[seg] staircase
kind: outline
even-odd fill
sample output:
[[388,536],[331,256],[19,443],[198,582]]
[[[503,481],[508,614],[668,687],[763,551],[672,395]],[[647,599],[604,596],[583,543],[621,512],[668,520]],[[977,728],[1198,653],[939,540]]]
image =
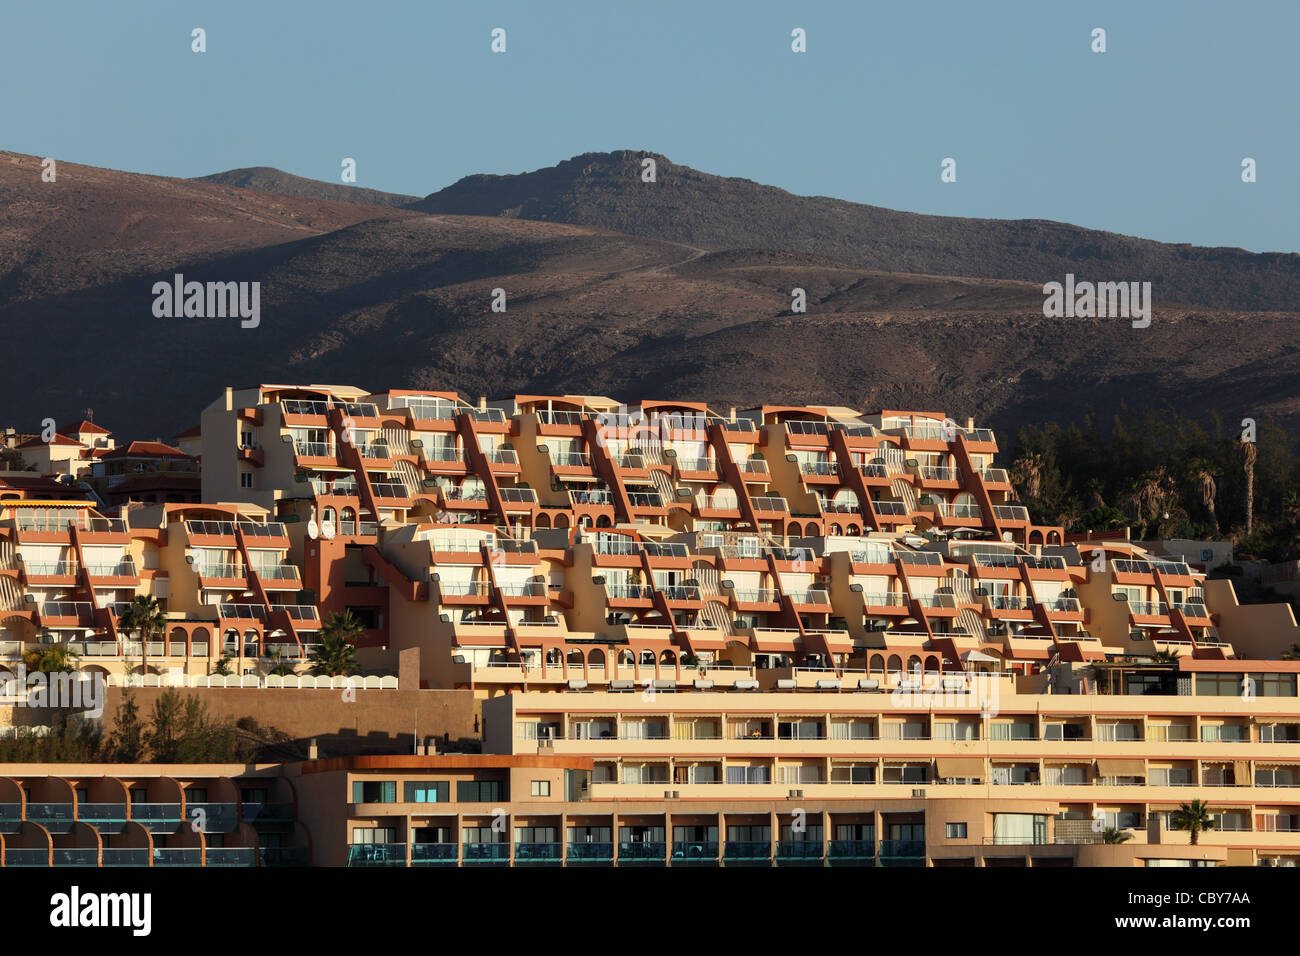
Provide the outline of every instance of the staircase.
[[735,633],[731,615],[726,606],[719,602],[711,601],[706,601],[700,615],[703,619],[711,624],[720,634],[727,636]]
[[903,501],[909,514],[916,512],[918,510],[917,503],[917,499],[913,488],[910,482],[900,479],[896,479],[891,482],[892,490],[896,497]]
[[968,634],[981,640],[985,640],[986,628],[984,620],[978,612],[970,608],[961,608],[956,619],[957,625],[960,629],[964,629]]

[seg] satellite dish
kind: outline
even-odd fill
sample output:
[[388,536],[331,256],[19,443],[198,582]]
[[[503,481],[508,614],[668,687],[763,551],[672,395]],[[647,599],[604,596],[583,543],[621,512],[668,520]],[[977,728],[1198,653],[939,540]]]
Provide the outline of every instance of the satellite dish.
[[1002,540],[1006,542],[1012,542],[1013,536],[1010,531],[1004,531],[1002,534]]
[[319,537],[320,531],[317,521],[314,518],[308,521],[307,529],[309,537],[314,540]]
[[320,532],[321,536],[328,540],[334,538],[336,533],[334,522],[327,520],[320,525]]

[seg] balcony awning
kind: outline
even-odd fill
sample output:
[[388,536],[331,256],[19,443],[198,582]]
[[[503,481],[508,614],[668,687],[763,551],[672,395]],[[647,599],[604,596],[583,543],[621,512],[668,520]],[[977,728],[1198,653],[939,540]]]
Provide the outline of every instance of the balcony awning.
[[1139,759],[1127,759],[1103,758],[1097,760],[1098,774],[1103,777],[1124,776],[1146,776],[1145,760]]
[[939,757],[935,759],[936,769],[936,776],[940,778],[974,778],[982,780],[986,777],[984,759],[977,757]]
[[775,633],[767,632],[761,633],[755,632],[753,640],[753,650],[763,653],[792,653],[798,650],[799,635],[795,633]]
[[726,649],[726,642],[722,635],[705,635],[683,631],[680,635],[681,645],[690,653],[697,656],[700,651],[722,651]]
[[971,650],[964,652],[961,656],[961,660],[965,663],[1001,663],[1001,659],[990,654],[977,650]]

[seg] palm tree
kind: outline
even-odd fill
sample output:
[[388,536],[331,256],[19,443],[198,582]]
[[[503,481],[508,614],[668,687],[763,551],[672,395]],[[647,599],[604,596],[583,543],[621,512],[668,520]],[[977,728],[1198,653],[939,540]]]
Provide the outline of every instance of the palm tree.
[[1159,650],[1152,657],[1153,662],[1163,664],[1178,663],[1178,655],[1174,652],[1167,650]]
[[23,654],[23,663],[28,672],[57,673],[71,673],[75,671],[74,662],[77,652],[67,645],[50,643],[31,648]]
[[1042,474],[1044,463],[1043,455],[1037,452],[1026,452],[1012,465],[1017,478],[1017,483],[1027,498],[1037,499],[1041,488]]
[[289,661],[285,660],[282,653],[278,647],[270,648],[267,657],[270,665],[267,671],[268,675],[281,676],[291,676],[294,672],[294,667]]
[[1103,837],[1103,843],[1110,845],[1124,843],[1128,841],[1132,838],[1132,834],[1113,827],[1108,827],[1104,830]]
[[1191,839],[1191,845],[1198,845],[1199,832],[1213,829],[1215,825],[1206,802],[1199,800],[1194,800],[1189,803],[1183,803],[1172,815],[1172,828],[1176,830],[1185,830],[1190,831]]
[[341,613],[332,613],[322,627],[320,643],[309,655],[311,674],[319,676],[337,676],[347,674],[357,669],[355,642],[364,634],[364,626],[353,615],[349,609]]
[[1253,488],[1254,469],[1257,455],[1255,442],[1242,442],[1242,449],[1243,463],[1246,476],[1246,532],[1248,536],[1252,533],[1253,521],[1253,503],[1254,499]]
[[166,618],[155,598],[147,595],[137,595],[129,604],[119,619],[119,627],[126,633],[136,632],[141,643],[141,671],[144,671],[147,660],[147,646],[151,639],[160,638],[166,627]]
[[1219,527],[1216,510],[1215,499],[1217,492],[1217,487],[1214,477],[1207,468],[1202,465],[1194,471],[1193,478],[1202,503],[1207,509],[1211,524],[1211,535],[1216,538],[1219,533]]

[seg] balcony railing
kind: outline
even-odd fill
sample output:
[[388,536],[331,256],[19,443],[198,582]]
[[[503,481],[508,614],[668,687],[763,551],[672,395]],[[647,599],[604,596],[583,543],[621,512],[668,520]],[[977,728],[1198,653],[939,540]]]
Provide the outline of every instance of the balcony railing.
[[536,503],[538,499],[535,490],[530,488],[516,487],[509,488],[501,488],[500,493],[502,501],[508,504],[515,503]]
[[281,404],[283,413],[295,415],[314,415],[323,416],[328,414],[329,405],[326,401],[295,399],[282,399]]
[[343,415],[351,417],[377,418],[379,414],[378,405],[371,403],[347,402],[337,402],[336,407],[342,410]]
[[591,464],[591,457],[588,453],[576,451],[552,452],[551,459],[553,466],[560,467],[589,468]]
[[1029,522],[1029,517],[1028,509],[1023,506],[999,505],[994,505],[993,508],[994,517],[1000,521],[1018,521]]
[[633,507],[642,508],[662,508],[664,504],[662,496],[656,492],[629,492],[628,497],[630,502]]
[[237,523],[238,530],[246,537],[255,538],[287,538],[286,526],[280,522],[270,522],[262,523],[246,521],[241,521]]
[[258,577],[266,580],[295,581],[300,579],[299,569],[294,565],[279,565],[280,566],[255,567],[254,570]]
[[389,400],[389,409],[409,409],[414,419],[438,421],[453,421],[456,413],[456,405],[448,399],[414,396],[396,396]]
[[806,460],[801,460],[799,464],[801,474],[805,475],[822,476],[835,476],[839,474],[838,466],[834,462],[817,460],[810,461]]
[[589,415],[580,411],[570,410],[558,410],[536,409],[535,413],[542,424],[572,426],[581,426],[583,422]]
[[91,577],[134,577],[138,575],[134,561],[128,558],[113,564],[94,564],[86,566],[88,573]]
[[987,483],[994,483],[1005,484],[1009,483],[1009,476],[1006,469],[996,468],[987,468],[978,471],[979,476]]
[[613,505],[613,495],[609,490],[599,489],[582,490],[575,489],[568,491],[572,505]]
[[300,441],[294,441],[295,450],[299,456],[310,457],[327,457],[332,458],[334,455],[331,444],[327,442]]
[[779,603],[779,593],[774,589],[756,589],[744,588],[733,590],[733,594],[737,602],[748,603]]
[[908,512],[905,502],[891,500],[873,499],[871,503],[874,510],[878,515],[899,516],[906,516]]
[[1137,616],[1139,615],[1152,616],[1167,616],[1169,612],[1169,606],[1163,602],[1137,601],[1128,601],[1130,614]]
[[234,523],[229,521],[186,520],[185,525],[187,534],[191,536],[199,535],[212,536],[234,536],[235,530]]
[[406,499],[410,497],[410,492],[405,484],[398,482],[372,482],[372,492],[375,497],[389,499]]
[[61,561],[50,563],[23,562],[24,571],[28,577],[41,576],[57,576],[62,577],[75,576],[79,574],[79,565],[74,561]]
[[921,466],[919,472],[922,478],[929,480],[957,482],[961,480],[961,474],[960,469],[951,467],[939,466]]
[[653,594],[653,589],[647,585],[615,583],[606,583],[605,587],[608,597],[619,600],[641,600],[650,599]]
[[752,498],[752,504],[755,511],[789,513],[789,507],[785,499],[779,496],[756,496]]
[[243,566],[231,563],[208,563],[196,563],[195,572],[202,579],[243,579],[246,573]]
[[490,464],[495,464],[518,465],[518,457],[514,449],[500,448],[495,450],[485,452],[485,457]]

